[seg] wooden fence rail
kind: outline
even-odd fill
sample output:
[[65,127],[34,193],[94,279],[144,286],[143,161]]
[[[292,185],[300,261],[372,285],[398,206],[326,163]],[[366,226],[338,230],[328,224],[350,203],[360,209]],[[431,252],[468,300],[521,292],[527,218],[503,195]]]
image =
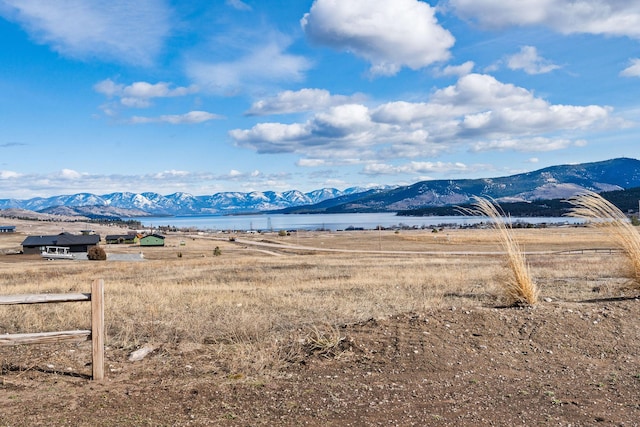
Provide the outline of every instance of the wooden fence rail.
[[0,305],[35,304],[86,301],[91,301],[91,330],[81,330],[19,334],[8,334],[0,335],[0,346],[28,344],[40,344],[64,342],[72,342],[88,340],[92,340],[92,378],[99,381],[104,379],[104,284],[103,279],[93,281],[90,294],[80,293],[58,294],[33,294],[0,296]]

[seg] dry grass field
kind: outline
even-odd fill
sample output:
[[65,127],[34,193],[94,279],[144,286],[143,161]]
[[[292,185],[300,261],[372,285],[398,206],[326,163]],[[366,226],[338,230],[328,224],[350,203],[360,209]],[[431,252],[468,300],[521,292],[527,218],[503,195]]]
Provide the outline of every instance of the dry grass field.
[[[19,233],[0,235],[0,294],[88,292],[93,279],[105,281],[106,379],[101,383],[90,381],[90,343],[0,347],[0,425],[568,425],[638,425],[640,381],[640,303],[628,269],[628,259],[616,250],[605,228],[513,229],[540,294],[539,303],[531,307],[507,307],[501,289],[509,273],[494,230],[440,230],[320,232],[237,234],[168,233],[165,247],[143,249],[134,245],[103,245],[108,254],[144,255],[137,261],[46,261],[37,256],[14,254],[27,234],[48,234],[92,228],[102,235],[121,233],[113,228],[85,224],[15,221]],[[89,306],[76,303],[29,306],[0,306],[0,334],[89,328]],[[130,353],[146,346],[153,351],[141,361],[129,361]]]

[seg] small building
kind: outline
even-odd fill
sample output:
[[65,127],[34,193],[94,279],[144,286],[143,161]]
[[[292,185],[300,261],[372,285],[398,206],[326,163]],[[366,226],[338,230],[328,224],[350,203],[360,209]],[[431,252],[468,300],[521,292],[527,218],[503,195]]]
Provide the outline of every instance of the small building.
[[139,245],[142,246],[164,246],[165,237],[161,235],[157,234],[150,234],[152,235],[147,235],[139,239]]
[[100,242],[100,237],[98,234],[86,235],[76,235],[65,232],[57,235],[35,236],[28,236],[22,243],[24,254],[39,254],[44,250],[46,246],[56,246],[69,247],[69,252],[87,252],[90,247],[95,246]]
[[133,244],[138,243],[139,238],[137,234],[119,234],[117,235],[107,235],[105,238],[105,242],[108,244]]
[[0,225],[0,233],[14,233],[16,228],[16,226],[10,226]]

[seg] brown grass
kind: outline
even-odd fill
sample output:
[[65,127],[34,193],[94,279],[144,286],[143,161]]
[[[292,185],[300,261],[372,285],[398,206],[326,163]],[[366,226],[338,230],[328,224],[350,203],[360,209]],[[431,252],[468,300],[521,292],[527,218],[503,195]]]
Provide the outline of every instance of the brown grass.
[[[101,277],[105,282],[105,322],[107,347],[131,351],[147,343],[158,347],[198,348],[203,346],[224,372],[249,376],[264,375],[302,354],[340,355],[341,325],[410,312],[423,312],[433,307],[497,306],[496,289],[501,287],[501,259],[484,251],[495,250],[495,232],[491,230],[447,230],[437,233],[425,230],[395,232],[389,231],[322,233],[313,232],[280,238],[276,234],[244,236],[231,243],[226,235],[168,234],[165,247],[144,249],[144,262],[121,262],[43,261],[38,256],[0,255],[0,294],[89,292],[92,281]],[[609,293],[600,296],[617,296],[622,257],[615,253],[587,253],[581,254],[529,255],[540,285],[551,298],[576,301],[593,298],[592,288],[597,285]],[[89,329],[89,303],[67,303],[36,306],[0,306],[0,334],[79,329]],[[558,229],[509,230],[531,250],[558,249],[603,248],[604,236],[601,229],[567,228]],[[313,252],[309,250],[277,249],[277,245],[299,245],[308,248],[342,248],[351,251],[383,248],[383,252]],[[15,250],[23,236],[0,236],[0,250]],[[140,248],[133,245],[104,245],[108,253],[140,253]],[[13,353],[11,347],[1,347],[0,360],[10,360]],[[253,247],[249,242],[259,243],[266,240],[276,242],[276,247]],[[220,247],[221,256],[212,255],[215,247]]]
[[537,285],[533,282],[532,277],[523,252],[515,239],[511,229],[511,225],[504,220],[505,214],[500,208],[498,204],[484,198],[476,197],[473,208],[469,209],[463,209],[464,212],[477,216],[485,216],[490,219],[492,227],[498,234],[500,239],[501,245],[505,252],[507,263],[511,276],[501,283],[501,287],[508,304],[524,304],[533,305],[538,302],[539,292]]
[[628,217],[618,208],[598,194],[593,192],[586,192],[567,200],[573,207],[568,215],[574,217],[587,219],[589,225],[593,227],[604,229],[608,232],[613,239],[614,243],[622,250],[629,262],[630,274],[634,281],[635,287],[640,289],[640,234],[637,229],[631,223]]

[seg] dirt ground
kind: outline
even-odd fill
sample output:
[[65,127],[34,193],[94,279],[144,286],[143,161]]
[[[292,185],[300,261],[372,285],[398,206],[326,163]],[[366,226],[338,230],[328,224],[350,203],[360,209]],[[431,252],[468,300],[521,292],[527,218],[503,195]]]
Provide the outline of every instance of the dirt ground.
[[220,356],[215,345],[176,345],[159,348],[142,360],[130,363],[127,352],[106,350],[107,374],[103,383],[89,380],[90,367],[80,365],[82,373],[66,371],[64,366],[90,361],[89,344],[14,348],[25,359],[21,364],[4,364],[0,385],[0,424],[4,426],[112,426],[133,425],[173,426],[190,425],[325,425],[348,426],[375,425],[419,426],[430,425],[487,425],[634,426],[640,424],[640,329],[638,325],[640,302],[639,298],[597,299],[576,303],[544,302],[534,308],[450,307],[419,313],[409,313],[340,327],[340,345],[328,351],[308,351],[305,357],[290,361],[274,377],[254,379],[220,370]]
[[91,381],[90,343],[7,347],[0,352],[0,426],[203,426],[318,425],[341,426],[640,426],[640,295],[631,290],[616,298],[594,291],[591,298],[580,301],[544,300],[532,308],[504,308],[457,295],[448,306],[339,326],[335,347],[316,348],[294,341],[277,343],[285,361],[278,369],[257,377],[227,370],[232,353],[222,351],[220,344],[179,343],[160,345],[140,361],[129,361],[131,349],[107,348],[105,353],[106,379],[100,382]]

